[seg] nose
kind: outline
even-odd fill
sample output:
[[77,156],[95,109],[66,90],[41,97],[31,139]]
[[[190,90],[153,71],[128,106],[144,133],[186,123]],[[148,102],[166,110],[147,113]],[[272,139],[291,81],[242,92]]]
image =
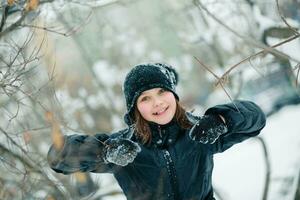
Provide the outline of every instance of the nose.
[[159,97],[155,97],[154,100],[154,107],[156,107],[160,106],[163,102]]

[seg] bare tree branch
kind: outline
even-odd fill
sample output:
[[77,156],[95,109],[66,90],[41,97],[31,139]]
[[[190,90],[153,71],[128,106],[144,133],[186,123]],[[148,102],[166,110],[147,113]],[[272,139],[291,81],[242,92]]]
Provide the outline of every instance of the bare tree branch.
[[231,102],[233,102],[234,105],[238,111],[239,112],[240,112],[238,108],[233,101],[232,97],[229,94],[225,88],[223,84],[224,82],[226,77],[225,76],[220,78],[207,66],[197,58],[194,55],[194,57],[200,65],[210,72],[218,81],[218,82],[222,88],[226,95],[227,95]]
[[64,32],[57,31],[48,27],[36,26],[37,25],[23,24],[19,25],[22,27],[28,27],[36,29],[39,29],[54,33],[64,36],[68,37],[69,36],[73,35],[74,34],[84,27],[85,24],[89,24],[88,23],[90,20],[92,15],[92,11],[91,11],[86,18],[87,19],[85,19],[78,25],[69,29],[68,31]]
[[271,174],[271,166],[268,151],[266,144],[263,138],[261,137],[255,137],[260,143],[262,146],[265,163],[266,171],[265,183],[263,195],[262,200],[267,200],[268,196],[270,182]]
[[[50,183],[50,185],[54,186],[54,187],[58,193],[67,199],[68,195],[69,196],[66,192],[67,191],[62,190],[62,188],[56,186],[58,185],[54,183],[45,172],[45,170],[43,170],[43,166],[39,166],[41,165],[38,163],[37,163],[30,158],[29,157],[25,158],[25,157],[11,151],[0,143],[0,150],[4,152],[8,153],[12,156],[19,160],[24,164],[35,172],[38,173],[43,176],[48,183]],[[6,131],[4,131],[0,126],[0,131],[5,134],[8,139],[17,147],[25,154],[23,155],[27,155],[27,152],[18,144],[10,137]]]
[[[265,52],[265,50],[262,50],[254,54],[249,56],[235,64],[228,69],[220,78],[221,81],[224,77],[225,77],[229,75],[232,70],[236,68],[243,63],[248,60],[261,54],[264,54]],[[291,41],[296,39],[300,37],[300,35],[296,35],[294,36],[293,36],[287,39],[272,46],[271,47],[271,48],[275,48]],[[219,81],[216,83],[219,84]]]
[[[240,38],[244,41],[250,45],[263,49],[264,52],[268,52],[281,57],[292,60],[296,62],[300,62],[300,61],[288,55],[273,48],[265,45],[254,40],[250,38],[243,36],[233,29],[224,23],[213,14],[198,0],[194,0],[194,4],[199,8],[197,9],[202,9],[206,11],[207,14],[211,17],[217,22],[228,30],[235,35]],[[299,36],[299,34],[296,35]]]
[[0,26],[0,33],[1,33],[4,26],[7,18],[8,12],[10,6],[8,5],[7,4],[4,8],[4,10],[1,21]]
[[298,85],[298,80],[300,69],[300,63],[298,63],[295,68],[296,69],[297,69],[296,79],[296,83],[295,84],[297,88]]
[[1,32],[0,33],[0,38],[1,38],[10,32],[16,29],[22,22],[25,18],[28,13],[29,12],[24,11],[21,16],[20,16],[18,20],[17,20],[12,24],[4,30]]
[[298,29],[293,28],[286,20],[282,13],[281,12],[279,4],[279,2],[280,1],[276,0],[276,4],[278,13],[280,16],[280,17],[285,24],[286,24],[289,29],[293,31],[295,35],[299,35],[300,33],[296,30]]

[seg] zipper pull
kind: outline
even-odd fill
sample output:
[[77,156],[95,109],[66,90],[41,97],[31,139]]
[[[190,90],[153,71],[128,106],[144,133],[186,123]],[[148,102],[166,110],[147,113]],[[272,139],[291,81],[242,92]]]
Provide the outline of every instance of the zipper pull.
[[161,139],[162,137],[161,128],[162,127],[158,126],[158,130],[160,137]]

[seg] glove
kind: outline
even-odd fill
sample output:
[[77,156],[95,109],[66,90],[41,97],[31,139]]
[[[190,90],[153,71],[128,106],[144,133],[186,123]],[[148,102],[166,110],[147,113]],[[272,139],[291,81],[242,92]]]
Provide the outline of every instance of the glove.
[[125,166],[132,162],[141,150],[140,146],[136,143],[128,139],[120,138],[112,138],[114,139],[109,139],[105,142],[107,146],[106,147],[106,156],[105,160],[108,162],[116,164],[121,166]]
[[189,132],[189,136],[192,140],[205,144],[210,143],[208,144],[213,144],[219,137],[221,135],[227,132],[228,130],[226,125],[223,121],[220,116],[216,115],[204,115],[193,127]]

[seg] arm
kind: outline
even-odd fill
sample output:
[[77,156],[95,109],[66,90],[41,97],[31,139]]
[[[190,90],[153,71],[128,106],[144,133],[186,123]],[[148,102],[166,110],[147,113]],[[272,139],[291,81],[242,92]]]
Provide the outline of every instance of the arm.
[[68,174],[79,171],[83,172],[92,171],[96,170],[102,172],[108,172],[112,169],[112,165],[105,162],[105,145],[101,142],[105,142],[109,137],[108,135],[104,134],[96,134],[95,136],[81,135],[72,135],[64,137],[64,146],[60,149],[56,149],[54,145],[51,146],[48,152],[48,157],[47,155],[48,162],[51,168],[58,173]]
[[225,120],[226,125],[228,130],[225,134],[220,135],[220,137],[211,146],[214,153],[218,152],[222,152],[226,150],[235,144],[243,141],[251,137],[258,135],[266,123],[266,118],[264,114],[260,108],[254,103],[249,101],[239,101],[237,100],[232,103],[220,105],[210,108],[205,112],[205,115],[221,115]]
[[118,166],[125,166],[134,161],[134,160],[137,155],[141,150],[138,144],[126,138],[119,134],[114,134],[110,136],[103,134],[96,134],[95,136],[81,135],[73,135],[64,137],[64,144],[61,149],[55,148],[54,144],[51,146],[48,153],[48,162],[51,168],[55,171],[59,173],[69,174],[75,172],[79,171],[83,172],[112,173],[114,169]]

